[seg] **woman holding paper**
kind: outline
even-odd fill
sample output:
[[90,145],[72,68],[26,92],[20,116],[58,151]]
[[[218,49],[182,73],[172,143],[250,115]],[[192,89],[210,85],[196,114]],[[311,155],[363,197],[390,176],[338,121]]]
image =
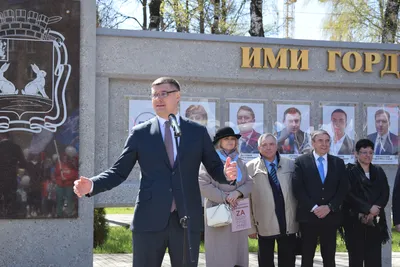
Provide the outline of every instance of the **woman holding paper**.
[[[208,226],[207,217],[207,208],[214,207],[225,203],[232,209],[236,208],[242,200],[248,197],[251,192],[253,184],[252,180],[248,175],[245,164],[239,159],[238,144],[239,134],[235,134],[232,128],[225,127],[218,130],[213,141],[217,152],[223,162],[229,157],[237,163],[238,173],[237,180],[228,184],[221,184],[212,179],[203,165],[200,167],[199,178],[199,183],[202,196],[205,198],[205,233],[206,267],[232,267],[237,266],[244,267],[248,267],[249,262],[248,253],[248,229],[238,231],[237,228],[246,228],[243,224],[237,225],[228,225],[216,227]],[[247,215],[249,219],[250,214],[245,214],[249,207],[245,205],[239,205],[244,209],[237,208],[239,212],[234,212],[233,214],[240,214],[241,222],[244,222]]]

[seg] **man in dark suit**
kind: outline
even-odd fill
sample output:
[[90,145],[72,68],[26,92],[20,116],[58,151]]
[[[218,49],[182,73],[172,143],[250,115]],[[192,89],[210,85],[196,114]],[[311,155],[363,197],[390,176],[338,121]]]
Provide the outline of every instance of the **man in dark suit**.
[[372,141],[375,145],[375,155],[398,155],[398,144],[399,146],[398,136],[394,134],[389,131],[390,123],[390,114],[387,110],[380,109],[375,112],[375,125],[377,132],[368,135],[367,138]]
[[393,219],[393,223],[397,231],[400,232],[400,164],[399,164],[395,179],[393,190],[392,199],[392,205]]
[[335,109],[331,115],[331,123],[334,136],[331,138],[333,139],[331,143],[330,154],[333,155],[352,155],[354,152],[354,140],[349,137],[345,132],[347,125],[347,115],[344,110],[340,109]]
[[[167,247],[170,255],[172,267],[182,266],[184,231],[179,220],[186,215],[190,218],[189,223],[191,248],[194,262],[190,262],[190,258],[187,254],[187,266],[197,266],[200,238],[200,232],[202,228],[202,212],[201,199],[198,180],[199,163],[203,163],[210,175],[221,184],[236,178],[236,165],[228,160],[224,167],[215,150],[205,127],[197,123],[179,117],[178,112],[180,97],[180,85],[175,79],[163,77],[153,81],[151,93],[152,104],[157,116],[133,128],[126,142],[123,152],[112,168],[90,179],[83,177],[76,181],[74,190],[78,196],[89,194],[91,196],[110,189],[122,183],[128,176],[137,161],[140,165],[141,171],[140,189],[138,194],[132,226],[134,250],[133,263],[134,267],[160,267]],[[182,135],[178,141],[178,146],[173,139],[173,131],[168,119],[169,114],[175,114],[181,129]],[[181,177],[183,186],[181,188]]]
[[9,139],[9,133],[0,133],[0,201],[0,219],[9,218],[15,218],[18,212],[18,208],[16,204],[17,200],[17,188],[18,184],[17,179],[17,168],[25,168],[27,164],[21,148],[19,146]]
[[311,151],[311,147],[309,143],[309,134],[304,132],[300,129],[301,121],[301,114],[300,110],[294,107],[286,109],[283,116],[283,123],[285,124],[285,128],[277,133],[278,145],[279,149],[279,153],[284,154],[300,154],[307,153]]
[[330,146],[330,135],[325,130],[319,130],[312,133],[312,144],[314,148],[313,152],[308,154],[302,155],[295,160],[295,170],[293,180],[293,192],[298,202],[297,211],[297,220],[300,224],[300,230],[303,238],[302,249],[302,267],[312,267],[318,237],[320,241],[322,258],[324,267],[335,267],[336,233],[342,219],[341,206],[349,189],[349,185],[344,163],[342,159],[328,154]]

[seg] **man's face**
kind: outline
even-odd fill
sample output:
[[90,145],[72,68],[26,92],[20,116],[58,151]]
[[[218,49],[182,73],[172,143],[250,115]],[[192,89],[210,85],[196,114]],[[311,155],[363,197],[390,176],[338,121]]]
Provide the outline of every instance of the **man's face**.
[[200,112],[195,112],[191,114],[190,114],[188,118],[189,119],[193,121],[197,122],[202,125],[205,126],[207,126],[207,119],[206,119],[204,114]]
[[277,150],[277,145],[276,141],[273,137],[269,136],[262,140],[261,144],[258,148],[259,151],[262,156],[268,160],[272,161],[275,157]]
[[241,132],[245,133],[251,131],[253,128],[255,120],[254,119],[252,115],[249,111],[241,109],[238,113],[237,116],[237,124],[240,131]]
[[[164,98],[160,97],[152,98],[152,105],[157,115],[165,119],[168,119],[168,115],[172,113],[172,114],[176,114],[178,109],[178,105],[180,98],[180,93],[181,92],[177,91],[176,92],[170,93]],[[175,87],[169,84],[159,84],[161,85],[156,85],[152,87],[151,94],[154,95],[161,96],[159,95],[163,92],[171,92],[177,90]]]
[[287,129],[290,133],[296,133],[300,130],[301,118],[300,114],[299,113],[296,113],[292,114],[286,114],[284,123]]
[[336,134],[334,135],[343,135],[346,127],[346,115],[341,112],[334,112],[331,117],[331,121],[334,133]]
[[324,134],[318,134],[314,139],[312,142],[313,148],[314,146],[315,151],[318,155],[322,156],[328,153],[330,148],[330,139],[328,135]]
[[380,114],[375,117],[375,123],[376,129],[379,135],[383,135],[387,133],[388,133],[390,123],[389,121],[386,113],[382,113],[384,114]]

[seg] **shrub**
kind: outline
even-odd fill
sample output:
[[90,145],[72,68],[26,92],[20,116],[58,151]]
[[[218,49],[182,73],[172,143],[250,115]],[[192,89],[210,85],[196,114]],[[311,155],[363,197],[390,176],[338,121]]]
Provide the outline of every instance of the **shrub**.
[[97,208],[95,209],[94,210],[94,230],[93,247],[95,248],[104,244],[107,239],[107,238],[109,231],[109,226],[107,221],[106,220],[105,216],[106,214],[104,208]]

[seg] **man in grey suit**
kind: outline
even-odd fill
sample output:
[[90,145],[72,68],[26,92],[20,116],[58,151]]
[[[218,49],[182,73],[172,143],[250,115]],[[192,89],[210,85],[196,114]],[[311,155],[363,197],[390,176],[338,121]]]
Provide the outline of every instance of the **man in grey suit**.
[[[224,167],[216,153],[206,128],[197,123],[184,119],[178,115],[178,109],[180,98],[180,85],[176,80],[166,77],[161,77],[153,82],[151,92],[152,104],[157,116],[133,128],[126,142],[122,153],[113,167],[92,178],[81,177],[75,182],[74,191],[80,197],[84,195],[92,196],[103,191],[109,190],[125,181],[137,161],[141,169],[141,176],[139,193],[137,198],[132,226],[134,250],[133,263],[134,267],[160,267],[167,247],[169,252],[172,266],[177,267],[183,266],[183,249],[184,231],[179,220],[186,215],[190,218],[189,223],[190,245],[192,249],[193,263],[188,253],[185,266],[197,266],[200,240],[200,232],[202,228],[202,212],[201,199],[198,180],[199,163],[203,163],[210,175],[220,183],[226,183],[230,180],[236,180],[236,163],[231,163],[229,158]],[[173,139],[173,130],[168,119],[169,114],[175,114],[182,133],[177,146]]]
[[372,141],[375,145],[375,155],[398,155],[398,136],[394,134],[389,131],[390,123],[390,114],[387,110],[380,109],[375,112],[375,125],[377,132],[368,135],[367,138]]

